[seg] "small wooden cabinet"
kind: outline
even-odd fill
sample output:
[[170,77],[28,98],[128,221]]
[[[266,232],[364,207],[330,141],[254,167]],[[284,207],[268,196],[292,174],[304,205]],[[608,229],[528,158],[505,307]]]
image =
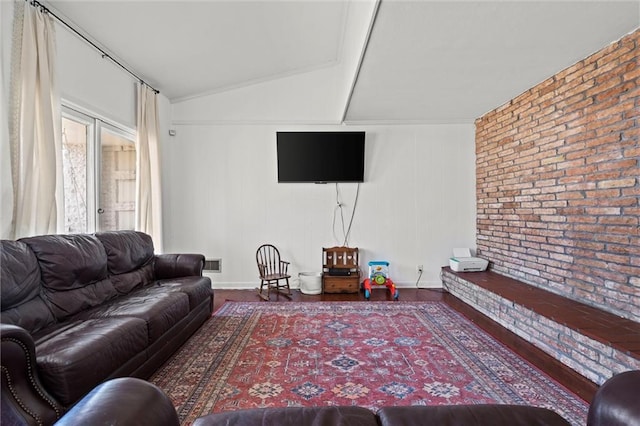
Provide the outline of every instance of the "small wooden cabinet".
[[357,293],[360,288],[360,280],[359,255],[358,248],[340,247],[333,247],[329,248],[323,248],[323,261],[322,288],[323,292],[330,293]]

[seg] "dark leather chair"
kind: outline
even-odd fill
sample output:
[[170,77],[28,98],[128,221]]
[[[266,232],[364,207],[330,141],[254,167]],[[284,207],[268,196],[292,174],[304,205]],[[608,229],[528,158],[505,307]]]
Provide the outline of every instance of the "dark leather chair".
[[[384,407],[376,413],[362,407],[347,406],[291,407],[258,408],[208,414],[195,420],[194,426],[223,425],[250,426],[292,425],[333,426],[408,426],[428,424],[437,425],[527,425],[557,425],[568,426],[568,422],[552,410],[540,407],[493,404],[479,405],[451,405]],[[104,424],[177,426],[179,422],[170,400],[160,390],[150,383],[131,378],[122,378],[101,384],[62,418],[56,425],[89,425]],[[603,384],[596,393],[589,410],[587,426],[640,426],[640,369],[618,374]]]
[[640,426],[640,370],[633,370],[618,374],[609,379],[599,387],[590,405],[587,421],[587,426]]
[[376,415],[370,410],[362,407],[352,406],[324,406],[320,407],[298,407],[260,408],[218,413],[196,419],[192,426],[213,426],[217,425],[250,426],[377,426]]
[[160,426],[179,426],[179,419],[171,400],[156,386],[143,380],[135,378],[118,378],[106,382],[98,386],[78,403],[54,425],[59,426],[80,426],[113,425]]

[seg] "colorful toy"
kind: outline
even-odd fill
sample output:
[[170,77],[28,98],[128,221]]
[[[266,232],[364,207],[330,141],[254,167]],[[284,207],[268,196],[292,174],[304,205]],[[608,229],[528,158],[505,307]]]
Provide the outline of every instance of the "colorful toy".
[[363,285],[366,300],[370,298],[373,285],[380,286],[385,285],[389,290],[395,300],[399,299],[399,293],[392,280],[389,276],[389,262],[385,261],[368,261],[369,272],[368,277],[364,280]]

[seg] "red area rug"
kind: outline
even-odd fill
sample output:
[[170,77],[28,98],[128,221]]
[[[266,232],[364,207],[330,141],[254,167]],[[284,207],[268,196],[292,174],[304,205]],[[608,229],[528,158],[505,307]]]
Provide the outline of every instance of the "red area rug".
[[588,407],[586,403],[504,346],[445,304],[438,302],[376,302],[252,303],[228,302],[149,380],[164,390],[173,401],[183,424],[190,424],[198,417],[215,412],[261,407],[347,405],[358,405],[375,410],[383,406],[398,405],[471,404],[496,403],[534,405],[553,409],[575,425],[585,424]]

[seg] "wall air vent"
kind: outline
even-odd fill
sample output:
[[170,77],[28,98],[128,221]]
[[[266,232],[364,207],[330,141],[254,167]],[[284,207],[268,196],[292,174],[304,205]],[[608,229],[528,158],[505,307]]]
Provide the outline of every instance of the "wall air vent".
[[205,272],[209,272],[220,273],[221,271],[221,267],[222,259],[206,259],[205,262],[204,266],[204,270]]

